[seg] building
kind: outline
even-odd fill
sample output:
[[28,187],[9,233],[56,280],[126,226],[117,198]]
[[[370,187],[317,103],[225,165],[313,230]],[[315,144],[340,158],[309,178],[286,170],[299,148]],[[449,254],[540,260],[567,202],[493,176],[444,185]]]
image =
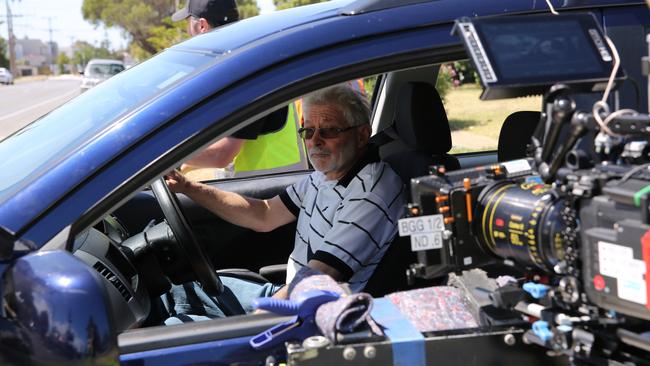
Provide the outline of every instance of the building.
[[16,39],[16,61],[18,70],[20,75],[23,76],[35,75],[40,73],[47,72],[44,70],[51,70],[51,66],[55,63],[55,56],[58,51],[58,45],[54,42],[45,42],[35,39],[30,39],[26,37],[21,39]]

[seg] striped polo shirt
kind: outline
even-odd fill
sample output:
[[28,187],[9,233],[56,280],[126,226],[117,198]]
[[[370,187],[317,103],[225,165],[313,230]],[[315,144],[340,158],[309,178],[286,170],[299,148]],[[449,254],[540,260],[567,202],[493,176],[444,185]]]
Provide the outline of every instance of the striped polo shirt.
[[367,152],[345,176],[339,180],[327,180],[323,173],[316,171],[304,179],[290,186],[280,196],[284,204],[298,219],[294,248],[288,260],[288,265],[286,283],[290,283],[297,271],[313,259],[319,260],[338,270],[353,291],[357,292],[363,289],[387,249],[397,230],[397,221],[403,211],[405,201],[404,188],[401,180],[386,162],[380,162],[375,148],[369,148]]

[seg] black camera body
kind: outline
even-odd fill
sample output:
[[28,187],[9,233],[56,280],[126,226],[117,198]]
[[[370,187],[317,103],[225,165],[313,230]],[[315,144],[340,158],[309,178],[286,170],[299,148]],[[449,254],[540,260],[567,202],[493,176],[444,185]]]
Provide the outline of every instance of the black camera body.
[[556,301],[567,305],[588,304],[637,318],[650,320],[648,281],[644,278],[650,263],[650,225],[648,212],[650,192],[638,195],[644,188],[650,186],[650,172],[621,179],[636,166],[612,166],[606,164],[586,170],[571,171],[564,184],[545,184],[536,172],[532,158],[517,161],[417,178],[412,181],[411,211],[420,215],[441,215],[445,224],[442,246],[437,250],[418,251],[418,263],[410,267],[410,275],[425,279],[433,279],[450,272],[477,267],[487,267],[499,264],[516,268],[521,273],[548,277],[550,285],[571,284],[576,288],[562,288]]
[[647,193],[642,193],[644,188],[650,186],[650,176],[646,172],[645,176],[640,176],[623,181],[619,178],[607,181],[602,188],[600,194],[591,198],[587,198],[579,200],[579,217],[581,225],[579,257],[582,263],[582,281],[587,298],[598,307],[641,319],[650,320],[650,237],[650,225],[648,213],[649,203]]
[[[506,26],[493,19],[459,19],[455,27],[479,73],[484,88],[482,99],[529,95],[545,90],[539,124],[528,146],[528,157],[483,167],[447,172],[442,167],[431,167],[432,174],[411,180],[410,219],[400,222],[400,235],[411,235],[412,250],[417,251],[417,263],[412,264],[406,274],[412,279],[432,280],[449,273],[477,267],[489,269],[488,274],[497,276],[502,271],[514,274],[509,283],[490,293],[494,306],[507,309],[532,324],[527,340],[589,364],[604,364],[613,361],[643,365],[650,362],[650,168],[650,115],[620,111],[610,112],[606,104],[607,94],[626,75],[615,65],[615,53],[606,45],[603,33],[594,17],[588,14],[511,17]],[[572,44],[571,50],[547,60],[534,58],[520,49],[530,49],[531,42]],[[589,112],[576,109],[575,95],[591,91],[595,107]],[[425,223],[441,223],[427,232]],[[604,89],[605,97],[594,95]]]

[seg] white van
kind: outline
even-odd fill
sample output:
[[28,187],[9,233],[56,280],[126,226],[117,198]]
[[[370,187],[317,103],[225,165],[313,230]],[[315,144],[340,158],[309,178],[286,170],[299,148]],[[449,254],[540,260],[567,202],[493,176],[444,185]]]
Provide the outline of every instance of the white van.
[[120,60],[106,59],[92,59],[87,64],[83,73],[81,88],[81,93],[93,87],[101,82],[122,71],[125,69],[124,63]]

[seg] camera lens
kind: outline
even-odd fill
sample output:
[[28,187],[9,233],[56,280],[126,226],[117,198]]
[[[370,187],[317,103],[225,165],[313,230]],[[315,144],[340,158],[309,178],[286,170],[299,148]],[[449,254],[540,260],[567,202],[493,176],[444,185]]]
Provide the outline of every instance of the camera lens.
[[550,271],[564,256],[563,240],[561,235],[565,225],[561,219],[560,214],[563,204],[561,200],[551,193],[550,186],[536,181],[531,182],[517,183],[510,181],[503,181],[495,183],[484,188],[478,198],[475,220],[476,230],[479,242],[486,248],[497,256],[510,259],[527,266],[535,266],[543,270]]

